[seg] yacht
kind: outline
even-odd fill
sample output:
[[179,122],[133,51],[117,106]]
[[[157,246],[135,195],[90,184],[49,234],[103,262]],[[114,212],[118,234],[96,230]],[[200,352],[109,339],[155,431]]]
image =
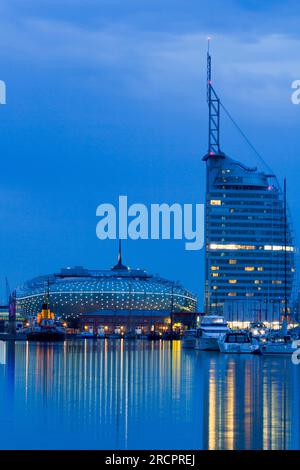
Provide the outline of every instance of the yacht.
[[260,346],[258,341],[250,336],[248,332],[240,331],[235,332],[230,332],[226,333],[224,337],[219,339],[218,342],[219,348],[222,354],[223,353],[247,354],[260,353]]
[[226,333],[230,331],[228,325],[223,316],[217,315],[207,315],[202,318],[199,328],[197,328],[195,343],[195,349],[206,351],[219,351],[218,340],[223,338]]
[[98,326],[97,331],[97,337],[100,339],[105,339],[107,337],[105,327],[103,326]]
[[91,330],[85,330],[81,332],[80,333],[77,337],[83,339],[96,339],[97,337],[97,335]]
[[123,328],[120,326],[116,326],[113,333],[111,335],[110,333],[110,338],[113,339],[120,339],[122,338],[124,334],[123,332]]
[[195,348],[196,340],[197,329],[188,329],[185,333],[182,339],[182,347],[186,349],[193,349]]
[[266,342],[262,342],[260,347],[262,354],[293,354],[297,346],[294,343],[294,339],[289,335],[273,334],[267,338]]
[[269,332],[269,328],[262,322],[252,322],[251,324],[250,322],[249,330],[250,334],[255,337],[259,337],[267,335]]

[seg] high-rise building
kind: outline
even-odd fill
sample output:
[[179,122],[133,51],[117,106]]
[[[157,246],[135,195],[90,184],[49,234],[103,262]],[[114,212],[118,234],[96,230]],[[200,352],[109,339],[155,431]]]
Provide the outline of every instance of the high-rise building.
[[211,76],[211,59],[208,51],[208,61],[207,94],[209,109],[209,145],[208,152],[203,159],[206,163],[206,271],[205,304],[206,313],[226,313],[241,320],[241,311],[248,320],[260,318],[265,319],[278,319],[284,310],[286,301],[288,307],[292,291],[294,275],[294,250],[290,219],[286,210],[286,201],[274,175],[268,174],[255,168],[250,168],[224,154],[220,149],[219,134],[220,101],[212,85]]

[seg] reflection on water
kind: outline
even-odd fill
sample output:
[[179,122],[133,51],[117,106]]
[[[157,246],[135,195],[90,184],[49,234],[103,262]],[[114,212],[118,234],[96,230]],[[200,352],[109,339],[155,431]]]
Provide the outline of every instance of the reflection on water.
[[5,356],[0,365],[0,448],[46,448],[164,449],[295,449],[300,448],[300,425],[299,398],[300,368],[293,365],[288,357],[231,356],[182,350],[181,343],[111,340],[90,341],[86,340],[61,344],[6,343]]

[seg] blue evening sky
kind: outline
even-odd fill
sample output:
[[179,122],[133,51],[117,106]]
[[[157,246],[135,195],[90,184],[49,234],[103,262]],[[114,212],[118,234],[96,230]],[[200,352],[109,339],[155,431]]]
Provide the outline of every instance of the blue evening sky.
[[[117,242],[97,240],[95,232],[97,205],[104,202],[116,203],[118,195],[128,195],[129,203],[204,203],[205,166],[201,159],[207,148],[206,63],[206,37],[213,36],[212,48],[214,83],[223,101],[280,179],[288,178],[289,203],[296,231],[300,234],[299,187],[299,134],[300,106],[291,105],[291,81],[300,78],[300,5],[299,1],[172,0],[0,0],[0,78],[7,84],[7,106],[0,106],[0,144],[1,166],[0,203],[0,294],[4,295],[4,279],[7,275],[12,287],[35,275],[53,272],[67,265],[84,265],[91,268],[110,267],[116,260]],[[124,242],[124,262],[181,282],[199,296],[201,309],[203,292],[203,251],[185,251],[183,241],[149,241]],[[252,163],[252,154],[224,117],[221,148],[235,158]]]

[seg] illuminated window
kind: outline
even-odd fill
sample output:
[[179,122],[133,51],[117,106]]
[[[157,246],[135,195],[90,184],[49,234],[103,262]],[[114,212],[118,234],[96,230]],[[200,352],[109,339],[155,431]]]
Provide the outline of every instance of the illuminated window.
[[230,284],[236,284],[237,282],[237,280],[232,279],[228,281]]
[[265,269],[262,267],[258,267],[257,270],[259,271],[263,271]]
[[221,249],[222,250],[252,250],[256,249],[256,246],[252,245],[246,245],[228,244],[221,244],[211,243],[209,246],[210,249],[215,250]]
[[237,262],[238,261],[234,259],[230,259],[229,262],[230,265],[235,265]]
[[214,285],[213,288],[215,290],[219,289],[218,288],[218,287]]
[[254,293],[246,293],[246,297],[253,297],[254,295]]
[[265,245],[264,248],[264,250],[281,251],[294,251],[294,247],[290,246],[285,246],[287,247],[280,245],[282,246],[272,245]]
[[245,267],[245,271],[254,271],[254,267]]
[[210,203],[210,205],[220,206],[222,204],[221,201],[222,200],[211,200]]
[[217,273],[212,273],[213,278],[214,277],[218,277],[220,275]]
[[238,295],[234,292],[230,292],[229,291],[228,296],[232,297]]
[[261,280],[255,280],[254,283],[257,284],[261,284],[264,282]]
[[219,270],[219,266],[211,266],[211,270],[216,271],[214,270]]
[[282,283],[282,281],[280,280],[272,280],[272,284],[281,285]]

